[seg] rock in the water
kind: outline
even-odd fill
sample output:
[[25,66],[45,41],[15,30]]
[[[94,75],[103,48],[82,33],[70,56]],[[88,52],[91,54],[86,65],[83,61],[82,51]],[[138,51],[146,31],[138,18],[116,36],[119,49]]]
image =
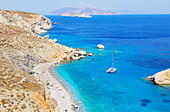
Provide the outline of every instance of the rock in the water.
[[93,56],[93,54],[91,52],[87,55],[92,56]]
[[151,81],[156,84],[161,85],[170,85],[170,69],[169,69],[159,72],[152,76],[150,76],[144,79]]
[[74,49],[78,51],[82,49],[79,48]]
[[86,55],[86,52],[84,51],[79,51],[79,54],[82,55]]
[[61,24],[59,22],[55,22],[52,24]]
[[74,57],[73,55],[72,59],[75,60],[79,60],[81,58],[79,57]]
[[81,59],[86,58],[84,57],[86,56],[83,55],[79,56]]
[[98,44],[97,47],[99,49],[104,49],[104,45]]

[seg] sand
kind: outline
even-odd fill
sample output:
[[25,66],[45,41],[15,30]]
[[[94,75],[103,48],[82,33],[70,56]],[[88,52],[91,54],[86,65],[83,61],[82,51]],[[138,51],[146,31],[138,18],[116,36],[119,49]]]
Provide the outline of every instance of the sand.
[[[32,74],[38,79],[39,79],[45,83],[49,82],[49,85],[46,84],[47,88],[48,88],[47,90],[48,94],[50,91],[50,96],[56,99],[58,103],[58,106],[60,110],[60,112],[65,112],[65,108],[66,110],[67,108],[68,112],[76,112],[71,109],[71,105],[74,104],[70,94],[62,84],[55,78],[54,78],[53,74],[54,76],[54,70],[49,68],[53,67],[53,64],[52,63],[48,63],[44,64],[40,64],[38,65],[34,68],[35,74]],[[44,73],[41,72],[44,71]],[[56,76],[56,73],[55,74]]]

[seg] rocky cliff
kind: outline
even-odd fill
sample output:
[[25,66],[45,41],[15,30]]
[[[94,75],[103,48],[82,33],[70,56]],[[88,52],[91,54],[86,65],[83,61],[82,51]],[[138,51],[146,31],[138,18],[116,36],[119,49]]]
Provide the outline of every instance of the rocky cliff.
[[26,12],[16,11],[11,11],[1,10],[0,8],[0,22],[6,25],[18,26],[19,27],[27,31],[27,32],[31,32],[36,33],[38,34],[47,32],[46,29],[51,29],[52,27],[52,23],[50,19],[44,16],[39,14],[35,14]]
[[41,32],[45,29],[52,28],[51,21],[47,18],[41,15],[23,12],[13,11],[6,11],[0,10],[0,111],[5,112],[58,112],[59,110],[57,106],[57,101],[51,97],[47,92],[47,88],[45,84],[41,81],[35,78],[31,75],[33,71],[34,66],[41,63],[48,62],[53,62],[57,58],[63,57],[64,52],[66,52],[68,48],[59,44],[53,42],[49,42],[49,40],[41,37],[36,34]]
[[147,77],[146,80],[148,80],[156,84],[161,85],[170,85],[170,69],[169,69],[159,72],[152,76]]

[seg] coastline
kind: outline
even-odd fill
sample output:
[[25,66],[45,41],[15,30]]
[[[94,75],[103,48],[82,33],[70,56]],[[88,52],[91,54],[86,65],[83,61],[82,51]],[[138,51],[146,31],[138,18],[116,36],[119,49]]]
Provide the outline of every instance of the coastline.
[[[71,94],[64,86],[56,77],[53,76],[58,74],[56,74],[53,67],[53,63],[43,63],[45,64],[40,64],[34,67],[34,72],[36,73],[32,75],[39,80],[40,80],[44,83],[45,83],[46,88],[47,92],[51,97],[56,99],[58,104],[59,111],[61,112],[65,112],[66,108],[69,112],[74,112],[77,110],[73,110],[71,107],[72,104],[74,104],[74,102],[71,96]],[[41,72],[44,71],[43,73]]]
[[[0,62],[5,64],[1,64],[0,71],[1,77],[3,81],[1,85],[1,97],[6,99],[1,99],[1,110],[6,111],[17,109],[22,110],[20,109],[25,109],[26,112],[32,110],[36,111],[57,112],[66,112],[65,110],[72,112],[77,111],[77,104],[75,106],[71,96],[72,92],[67,90],[64,86],[64,80],[59,82],[59,78],[53,78],[57,76],[57,72],[54,72],[53,65],[54,64],[49,62],[59,63],[64,60],[61,60],[66,52],[72,52],[72,49],[57,43],[57,39],[53,40],[37,35],[38,34],[46,32],[45,29],[49,29],[53,28],[52,21],[48,18],[42,15],[24,12],[16,11],[6,11],[0,9],[1,13],[0,14],[2,17],[0,21],[0,33],[1,33],[0,37],[1,43],[0,48]],[[17,99],[19,99],[10,105],[7,109],[6,106],[2,106],[8,102]],[[22,99],[18,98],[19,95],[22,95],[24,97]],[[18,24],[22,18],[22,24]],[[16,92],[12,90],[20,91],[22,92]],[[10,17],[10,22],[8,21]],[[29,19],[29,21],[26,20]]]

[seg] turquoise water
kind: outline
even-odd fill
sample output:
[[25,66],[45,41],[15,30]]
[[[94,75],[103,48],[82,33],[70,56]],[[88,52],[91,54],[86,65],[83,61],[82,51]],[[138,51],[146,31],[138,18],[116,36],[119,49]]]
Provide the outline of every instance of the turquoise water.
[[[155,74],[157,72],[170,68],[170,15],[116,15],[114,16],[94,16],[91,18],[78,18],[54,16],[47,16],[54,22],[60,22],[59,26],[55,24],[53,29],[49,30],[50,38],[57,38],[59,43],[70,47],[81,48],[86,48],[90,52],[94,53],[94,57],[88,57],[88,56],[84,59],[77,61],[69,62],[66,64],[62,64],[58,67],[55,67],[55,69],[61,76],[70,86],[73,89],[74,93],[78,98],[85,106],[81,111],[84,112],[85,110],[89,112],[170,112],[170,102],[165,102],[170,100],[170,89],[165,88],[154,85],[144,80],[148,76]],[[106,73],[107,69],[112,66],[112,54],[114,50],[118,50],[114,54],[114,62],[117,70],[114,74],[110,74]],[[96,49],[97,44],[101,43],[105,46],[105,50],[100,50]]]

